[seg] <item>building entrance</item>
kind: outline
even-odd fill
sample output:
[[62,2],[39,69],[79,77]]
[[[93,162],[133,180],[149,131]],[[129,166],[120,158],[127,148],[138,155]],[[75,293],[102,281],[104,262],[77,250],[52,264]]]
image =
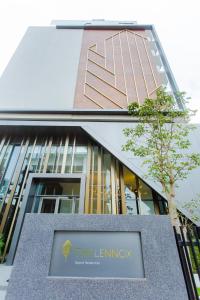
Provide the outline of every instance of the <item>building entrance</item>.
[[50,180],[45,180],[39,181],[36,185],[35,192],[33,196],[34,197],[32,209],[32,213],[79,213],[80,189],[80,181],[74,180],[73,179],[66,181],[54,180],[48,181]]
[[78,213],[79,201],[79,196],[77,195],[78,196],[59,197],[61,196],[53,197],[41,197],[38,209],[38,213]]
[[84,174],[63,174],[53,173],[49,174],[37,173],[33,173],[29,175],[25,191],[22,204],[20,208],[19,214],[16,225],[14,234],[10,248],[9,254],[7,257],[7,263],[12,265],[15,254],[21,230],[22,230],[23,222],[26,213],[46,214],[83,214],[84,212],[85,183],[86,182]]

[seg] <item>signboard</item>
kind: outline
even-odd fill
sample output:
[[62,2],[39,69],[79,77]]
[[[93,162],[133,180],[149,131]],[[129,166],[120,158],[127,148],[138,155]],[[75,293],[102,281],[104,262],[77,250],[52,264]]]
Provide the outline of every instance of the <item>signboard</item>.
[[142,252],[141,237],[139,232],[89,232],[55,231],[54,236],[51,259],[49,274],[49,276],[82,277],[127,278],[144,278],[144,270]]

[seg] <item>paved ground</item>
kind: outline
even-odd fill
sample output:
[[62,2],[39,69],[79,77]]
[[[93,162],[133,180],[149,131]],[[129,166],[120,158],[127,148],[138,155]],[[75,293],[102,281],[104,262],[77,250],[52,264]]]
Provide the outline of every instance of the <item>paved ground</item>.
[[7,266],[3,264],[0,264],[0,300],[4,300],[6,295],[6,292],[8,284],[8,280],[9,280],[12,268],[12,266]]

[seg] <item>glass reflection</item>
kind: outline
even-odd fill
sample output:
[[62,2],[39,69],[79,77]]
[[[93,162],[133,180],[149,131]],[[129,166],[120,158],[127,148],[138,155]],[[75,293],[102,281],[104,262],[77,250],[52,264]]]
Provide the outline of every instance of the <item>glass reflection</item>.
[[33,212],[38,213],[36,212],[49,213],[79,213],[80,184],[80,180],[79,182],[68,181],[70,182],[64,182],[57,180],[45,180],[41,181],[36,185],[33,206]]
[[[122,207],[126,207],[127,214],[134,215],[139,214],[156,214],[154,213],[167,214],[166,204],[160,196],[150,188],[132,172],[122,164],[106,150],[92,141],[88,143],[88,139],[82,135],[76,136],[72,134],[71,136],[55,137],[39,137],[35,146],[32,145],[35,138],[31,139],[18,177],[14,195],[16,197],[23,194],[22,188],[26,187],[25,178],[26,172],[41,173],[39,172],[54,173],[61,173],[61,169],[65,173],[82,173],[86,175],[86,181],[88,181],[88,213],[97,213],[97,206],[99,210],[98,213],[112,214],[114,210],[118,213],[122,213]],[[3,198],[6,205],[10,190],[9,185],[12,189],[12,178],[20,153],[20,149],[24,149],[17,140],[18,144],[10,143],[4,144],[0,154],[0,202]],[[79,191],[75,188],[75,184],[72,184],[74,191],[60,183],[59,185],[49,184],[41,185],[40,195],[44,195],[79,196]],[[69,203],[61,202],[59,209],[63,211],[68,210]],[[75,200],[75,209],[78,213],[78,204]],[[89,157],[89,164],[87,160]]]
[[76,146],[75,149],[73,165],[73,172],[78,173],[85,173],[86,171],[87,155],[87,147],[85,146]]
[[72,198],[70,201],[70,199],[68,200],[62,199],[64,200],[60,199],[59,202],[59,207],[58,212],[61,213],[72,213],[74,211],[73,208],[73,202]]
[[0,197],[3,197],[5,194],[8,188],[12,178],[17,162],[20,151],[20,145],[10,145],[7,150],[4,156],[1,166],[0,170],[1,170],[0,174],[1,178],[0,191]]
[[112,213],[111,198],[111,154],[106,151],[104,151],[102,155],[103,155],[102,175],[102,191],[103,189],[102,196],[102,213],[108,214]]
[[127,214],[134,215],[138,214],[138,206],[137,202],[138,198],[137,191],[137,187],[136,176],[125,167],[123,168],[124,180],[125,196],[126,202]]
[[55,211],[55,209],[56,199],[47,198],[43,198],[45,199],[42,199],[42,204],[41,211],[39,212],[44,213],[54,213]]
[[154,203],[153,197],[152,195],[152,191],[143,181],[139,180],[139,187],[141,198],[140,206],[140,210],[142,215],[150,215],[155,214]]

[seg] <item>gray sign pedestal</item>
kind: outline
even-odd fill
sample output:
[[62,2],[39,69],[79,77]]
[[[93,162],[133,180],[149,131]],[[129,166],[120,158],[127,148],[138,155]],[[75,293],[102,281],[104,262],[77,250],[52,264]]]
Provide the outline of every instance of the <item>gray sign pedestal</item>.
[[[27,214],[25,220],[8,289],[7,300],[54,300],[58,299],[91,300],[95,299],[112,300],[184,300],[188,298],[172,228],[168,216],[124,216],[102,215]],[[103,274],[98,269],[94,269],[92,274],[90,268],[82,268],[79,276],[79,268],[74,274],[73,263],[67,273],[55,269],[57,261],[55,255],[59,252],[60,257],[66,256],[65,266],[76,261],[105,263],[108,258],[109,263],[104,265]],[[127,256],[134,261],[128,263],[134,265],[136,260],[142,257],[142,272],[141,263],[137,274],[131,268],[124,273],[123,266],[127,268]],[[131,233],[139,236],[139,242],[130,243],[128,239],[132,239]],[[122,270],[113,267],[113,278],[111,270],[107,270],[116,262]],[[140,250],[134,251],[138,246]],[[53,271],[57,272],[54,277]],[[93,239],[90,234],[94,235]],[[62,237],[58,237],[60,233]]]

